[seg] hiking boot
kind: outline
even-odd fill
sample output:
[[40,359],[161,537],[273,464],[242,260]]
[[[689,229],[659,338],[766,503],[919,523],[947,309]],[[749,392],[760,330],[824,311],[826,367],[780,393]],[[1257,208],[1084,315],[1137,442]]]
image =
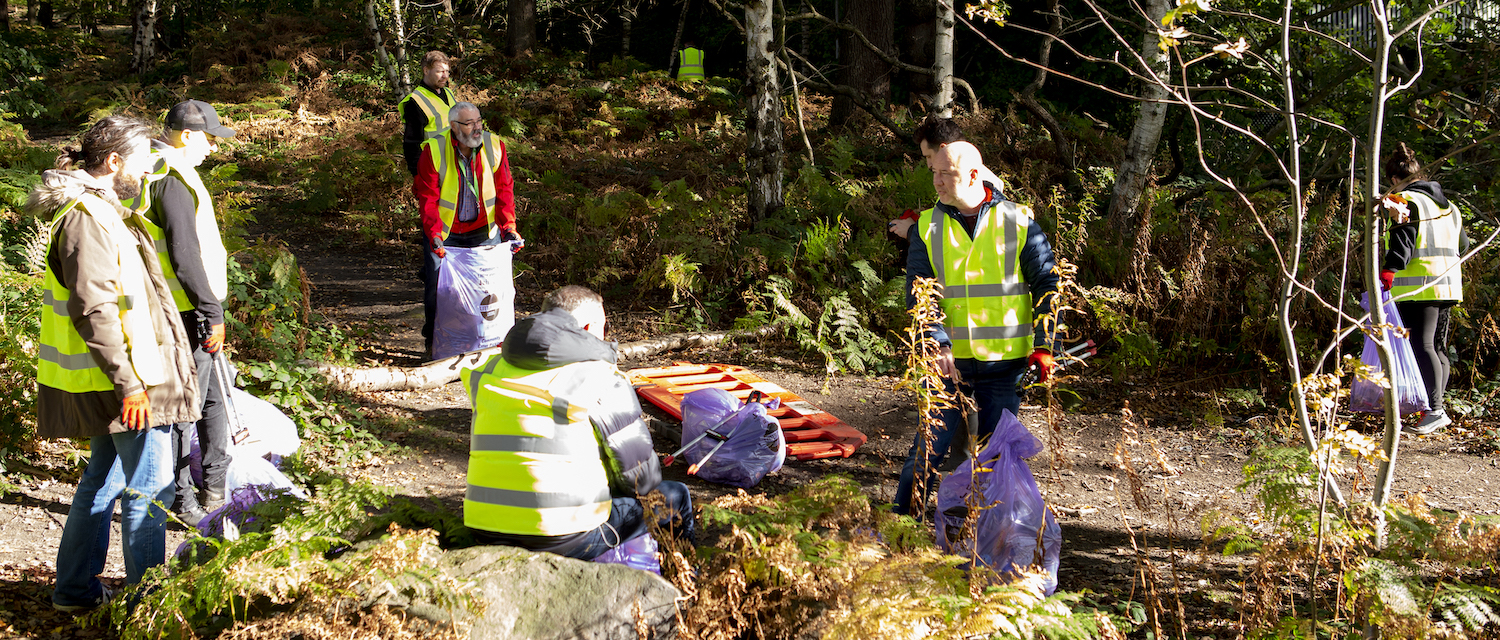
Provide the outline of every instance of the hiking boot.
[[69,605],[53,602],[53,608],[57,611],[67,613],[80,613],[90,611],[106,604],[111,600],[113,593],[107,586],[101,585],[102,593],[92,603],[73,605]]
[[208,517],[209,513],[199,506],[176,514],[177,518],[181,520],[187,526],[196,528],[204,519]]
[[225,496],[223,492],[207,489],[204,493],[203,509],[208,512],[211,513],[223,507],[225,503]]
[[1431,434],[1444,427],[1452,423],[1451,418],[1447,416],[1443,409],[1437,409],[1432,411],[1424,412],[1419,422],[1409,432],[1420,435],[1426,435]]

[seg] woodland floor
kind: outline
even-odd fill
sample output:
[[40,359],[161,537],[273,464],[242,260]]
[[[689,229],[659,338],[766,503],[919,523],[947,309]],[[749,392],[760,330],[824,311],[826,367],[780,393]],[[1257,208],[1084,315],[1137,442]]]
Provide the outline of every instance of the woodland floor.
[[[1226,412],[1222,421],[1202,417],[1214,401],[1198,379],[1168,379],[1134,385],[1110,381],[1101,369],[1084,369],[1066,383],[1082,401],[1058,414],[1055,442],[1030,461],[1039,483],[1058,513],[1063,532],[1060,589],[1093,591],[1101,602],[1143,599],[1134,544],[1142,545],[1157,568],[1161,597],[1169,598],[1175,580],[1191,626],[1189,637],[1233,637],[1242,603],[1238,576],[1254,559],[1248,556],[1224,557],[1203,547],[1198,525],[1204,512],[1216,509],[1246,521],[1254,519],[1250,497],[1236,491],[1249,448],[1272,438],[1273,410]],[[894,378],[835,375],[826,385],[819,358],[803,356],[774,341],[673,353],[622,365],[622,369],[681,361],[730,363],[747,366],[864,432],[870,440],[850,458],[788,463],[754,490],[777,495],[827,474],[844,473],[866,487],[873,500],[889,502],[916,424],[911,397],[892,390]],[[360,354],[373,363],[416,364],[420,358],[421,284],[415,279],[416,257],[411,246],[393,241],[346,247],[284,237],[312,280],[314,306],[370,347]],[[49,597],[57,548],[77,472],[23,468],[31,474],[18,490],[0,498],[0,637],[110,637],[103,628],[80,628],[70,617],[52,612]],[[433,391],[373,393],[360,398],[368,406],[414,417],[414,429],[386,436],[410,448],[412,456],[355,472],[412,496],[430,496],[456,511],[461,508],[467,456],[469,410],[459,384]],[[1500,461],[1464,452],[1464,430],[1459,426],[1437,435],[1403,439],[1395,496],[1422,491],[1432,506],[1485,514],[1500,514]],[[1138,509],[1114,457],[1126,404],[1133,410],[1141,441],[1154,440],[1175,474],[1150,465],[1150,445],[1135,448],[1150,507]],[[677,464],[665,475],[688,484],[698,505],[727,493],[725,488],[688,478]],[[518,277],[517,312],[534,312],[543,293],[532,276]],[[612,316],[617,341],[642,339],[643,313]],[[1021,418],[1044,443],[1050,439],[1044,408],[1027,404]],[[116,524],[105,579],[113,587],[124,582]],[[658,436],[657,451],[667,454],[676,443]],[[168,550],[183,540],[182,530],[169,531]]]

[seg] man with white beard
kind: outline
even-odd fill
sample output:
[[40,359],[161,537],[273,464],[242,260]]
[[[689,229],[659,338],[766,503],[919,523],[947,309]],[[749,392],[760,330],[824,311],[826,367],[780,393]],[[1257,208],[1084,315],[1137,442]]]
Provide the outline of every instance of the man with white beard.
[[477,247],[518,240],[514,250],[519,250],[521,239],[517,231],[512,179],[504,144],[485,130],[479,108],[472,103],[458,102],[449,111],[450,129],[441,135],[428,139],[423,145],[413,189],[419,204],[425,244],[421,277],[425,285],[424,303],[425,319],[422,331],[428,356],[432,353],[439,267],[446,254],[444,247]]

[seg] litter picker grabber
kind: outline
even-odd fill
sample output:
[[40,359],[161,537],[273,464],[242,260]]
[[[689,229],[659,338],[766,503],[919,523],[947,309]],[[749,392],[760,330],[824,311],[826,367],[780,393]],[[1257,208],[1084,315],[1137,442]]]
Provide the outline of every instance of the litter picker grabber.
[[[710,438],[718,442],[698,463],[690,465],[688,474],[693,475],[724,445],[733,434],[733,429],[728,433],[720,433],[719,430],[738,415],[739,411],[733,411],[723,419],[703,433],[686,443],[676,451],[666,457],[663,461],[663,466],[668,466],[687,450],[696,445],[705,438]],[[760,403],[765,394],[758,390],[752,390],[746,401],[747,406],[750,403]],[[771,402],[773,408],[779,404],[779,400],[773,398]]]
[[239,445],[248,440],[250,434],[247,427],[243,425],[231,399],[231,382],[233,378],[229,373],[229,367],[222,348],[211,356],[214,371],[219,387],[228,425],[232,434],[231,439],[235,445]]
[[[1075,363],[1097,355],[1098,345],[1091,339],[1066,349],[1056,359],[1057,365],[1053,373],[1060,371]],[[1022,375],[1017,385],[1018,393],[1024,396],[1027,388],[1039,381],[1040,373],[1038,366],[1030,366]]]

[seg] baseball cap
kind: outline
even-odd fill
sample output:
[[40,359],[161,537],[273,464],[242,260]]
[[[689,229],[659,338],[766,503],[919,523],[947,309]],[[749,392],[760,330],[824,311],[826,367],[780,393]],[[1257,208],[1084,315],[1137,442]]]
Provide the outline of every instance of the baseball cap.
[[169,130],[184,131],[203,131],[214,136],[222,138],[231,138],[235,136],[235,130],[223,126],[214,108],[208,103],[196,100],[187,100],[174,106],[167,112],[166,125]]

